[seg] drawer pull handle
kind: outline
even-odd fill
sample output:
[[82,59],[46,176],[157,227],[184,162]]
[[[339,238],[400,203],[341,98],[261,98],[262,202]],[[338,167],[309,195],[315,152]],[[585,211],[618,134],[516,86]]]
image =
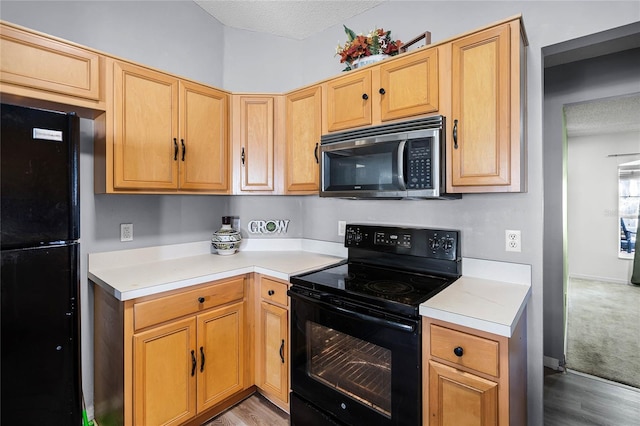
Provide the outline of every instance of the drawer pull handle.
[[205,302],[205,298],[203,297],[199,297],[198,300],[199,303],[203,303]]
[[279,352],[279,354],[283,365],[285,363],[284,352],[284,345],[285,343],[284,338],[281,342],[281,344]]
[[197,363],[194,350],[191,350],[192,365],[191,376],[193,376],[195,375],[195,371],[197,364]]
[[203,372],[205,364],[205,357],[203,349],[203,346],[201,346],[200,349],[201,359],[201,363],[200,372]]
[[270,296],[274,295],[275,291],[273,290],[268,290],[268,295]]
[[454,348],[453,353],[458,357],[462,357],[464,353],[464,352],[463,348],[458,346],[459,347]]

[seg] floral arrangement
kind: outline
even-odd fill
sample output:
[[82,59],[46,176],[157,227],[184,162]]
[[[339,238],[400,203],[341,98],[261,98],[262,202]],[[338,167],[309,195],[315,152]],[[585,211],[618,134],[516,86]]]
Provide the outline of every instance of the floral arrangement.
[[399,40],[391,40],[391,31],[386,31],[376,28],[366,35],[360,34],[356,35],[351,29],[343,25],[348,38],[347,42],[343,45],[338,44],[336,51],[336,56],[341,55],[340,63],[347,63],[348,67],[345,70],[351,69],[354,60],[364,57],[373,55],[382,54],[393,56],[398,54],[400,47],[404,44]]

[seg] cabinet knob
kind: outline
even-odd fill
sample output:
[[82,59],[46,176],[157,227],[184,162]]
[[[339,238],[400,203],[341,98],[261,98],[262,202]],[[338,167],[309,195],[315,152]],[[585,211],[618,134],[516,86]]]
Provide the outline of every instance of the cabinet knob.
[[459,347],[454,348],[453,353],[458,357],[462,357],[464,353],[464,352],[463,348],[458,346]]
[[205,298],[203,297],[199,297],[198,300],[199,303],[203,303],[205,302]]
[[383,95],[387,92],[385,90],[384,88],[380,88],[379,91],[380,94]]
[[368,98],[369,98],[367,94],[366,93],[362,95],[362,99],[364,100],[368,100]]
[[273,290],[268,290],[268,295],[270,296],[274,295],[275,291]]

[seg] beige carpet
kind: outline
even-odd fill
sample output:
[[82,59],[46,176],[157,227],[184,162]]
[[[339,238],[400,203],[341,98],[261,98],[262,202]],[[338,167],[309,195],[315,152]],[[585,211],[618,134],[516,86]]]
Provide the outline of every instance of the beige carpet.
[[573,278],[569,280],[568,293],[567,350],[566,358],[567,368],[617,382],[640,388],[640,286],[586,280]]

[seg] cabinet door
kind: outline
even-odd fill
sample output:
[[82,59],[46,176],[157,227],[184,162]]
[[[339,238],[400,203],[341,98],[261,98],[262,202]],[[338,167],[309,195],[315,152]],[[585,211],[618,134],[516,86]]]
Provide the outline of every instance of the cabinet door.
[[321,116],[321,86],[316,86],[287,95],[286,101],[286,141],[287,147],[285,164],[287,169],[286,180],[286,192],[319,191],[319,146],[321,134]]
[[114,185],[115,189],[178,189],[178,80],[170,76],[125,63],[114,62],[114,75]]
[[423,50],[419,53],[404,58],[400,58],[380,64],[380,87],[378,91],[380,95],[381,120],[384,121],[414,116],[438,111],[438,52],[436,48]]
[[327,93],[327,127],[328,131],[333,131],[342,130],[354,127],[369,125],[372,123],[372,115],[371,70],[365,70],[358,72],[351,72],[346,76],[337,78],[326,83]]
[[243,389],[244,383],[243,373],[244,369],[244,314],[243,301],[198,316],[198,345],[197,349],[199,362],[197,368],[197,387],[198,413],[211,407],[226,398]]
[[261,302],[260,317],[260,344],[262,355],[259,361],[258,376],[258,387],[278,398],[286,404],[288,400],[289,387],[288,382],[288,311],[284,308],[273,305],[265,302]]
[[450,118],[453,146],[451,150],[452,162],[452,186],[468,186],[485,185],[490,186],[511,185],[511,176],[510,89],[511,68],[510,53],[510,26],[506,24],[459,39],[452,43],[452,114]]
[[493,426],[497,425],[498,405],[498,387],[497,383],[482,378],[430,360],[429,365],[428,404],[429,426]]
[[196,319],[192,317],[154,328],[148,331],[133,335],[134,355],[133,374],[134,424],[150,426],[159,425],[178,425],[196,415],[196,372],[194,368],[196,343]]
[[229,173],[228,168],[229,161],[228,154],[227,117],[227,95],[223,92],[203,86],[187,82],[180,82],[180,121],[179,185],[180,189],[216,191],[224,192],[228,190]]
[[240,106],[240,130],[239,134],[240,140],[240,190],[245,191],[274,191],[274,148],[275,144],[274,131],[274,98],[270,96],[258,97],[240,96],[239,102]]
[[100,80],[99,69],[100,55],[56,40],[29,33],[2,25],[0,36],[0,82],[7,83],[94,100],[100,100]]

